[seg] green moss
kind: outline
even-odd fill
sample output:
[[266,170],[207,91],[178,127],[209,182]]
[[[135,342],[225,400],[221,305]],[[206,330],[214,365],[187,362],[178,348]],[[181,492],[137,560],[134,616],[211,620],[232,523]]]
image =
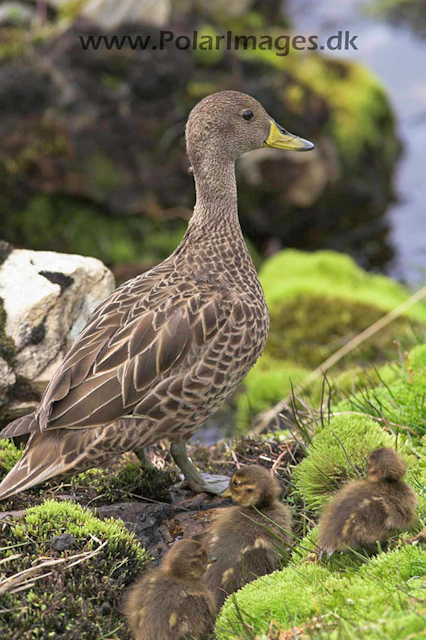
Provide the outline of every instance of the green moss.
[[74,477],[70,481],[75,490],[86,486],[95,491],[97,495],[102,497],[102,504],[126,501],[130,501],[145,497],[163,502],[170,502],[169,489],[173,482],[172,476],[167,472],[156,469],[143,469],[138,462],[132,463],[126,465],[114,473],[106,469],[91,469]]
[[[216,29],[209,25],[203,25],[197,30],[198,47],[193,51],[194,59],[199,65],[206,66],[213,66],[221,62],[225,54],[225,45],[223,40],[217,40],[220,36],[219,32]],[[216,46],[218,42],[220,46]]]
[[395,447],[395,439],[387,433],[373,420],[365,416],[348,415],[333,417],[329,424],[316,433],[312,443],[309,447],[307,457],[295,468],[294,479],[298,492],[308,508],[319,509],[330,499],[334,491],[338,490],[347,481],[358,477],[355,469],[360,473],[365,474],[366,458],[371,451],[382,446]]
[[168,233],[164,233],[164,222],[140,216],[119,216],[108,215],[94,205],[67,197],[39,195],[34,197],[26,208],[15,213],[7,223],[5,230],[10,241],[37,250],[46,250],[63,251],[96,257],[108,264],[113,264],[139,261],[142,256],[145,261],[159,262],[169,255],[176,247],[183,235],[186,224],[181,219],[169,222]]
[[[265,351],[276,359],[292,360],[300,365],[312,368],[318,365],[335,351],[388,312],[407,300],[409,293],[402,285],[384,276],[367,274],[348,256],[329,251],[320,251],[312,254],[288,249],[277,254],[264,264],[260,272],[260,277],[269,307],[271,319],[271,328]],[[383,360],[386,354],[395,353],[394,340],[396,335],[403,339],[404,335],[412,337],[414,327],[420,331],[426,317],[426,305],[418,304],[397,320],[355,349],[343,360],[344,364],[353,361],[366,361],[370,363]]]
[[[308,619],[318,611],[323,609],[322,602],[326,594],[324,586],[331,573],[325,567],[318,565],[305,565],[297,568],[289,567],[282,571],[271,574],[258,579],[238,592],[237,600],[239,610],[245,624],[256,632],[266,632],[271,620],[282,623],[290,623],[294,621],[296,627],[300,620]],[[232,596],[225,603],[218,616],[215,629],[219,640],[242,637],[254,637],[247,635],[237,636],[244,630],[236,610]]]
[[387,383],[376,387],[367,386],[336,406],[334,411],[353,411],[364,412],[374,416],[383,416],[392,426],[393,430],[403,435],[408,433],[415,437],[426,435],[426,416],[425,412],[426,400],[426,345],[422,345],[413,349],[405,357],[404,368],[400,367],[397,375]]
[[394,24],[407,24],[412,28],[414,32],[418,32],[420,37],[424,36],[424,29],[426,24],[425,5],[424,0],[377,0],[365,6],[365,10],[371,15],[376,18],[382,19],[384,18],[389,20]]
[[298,56],[297,71],[297,79],[312,88],[329,103],[331,108],[330,129],[336,140],[340,154],[352,167],[370,152],[382,152],[385,160],[389,157],[395,158],[398,148],[394,133],[395,123],[393,113],[383,85],[372,71],[361,65],[348,62],[327,60],[320,56]]
[[[113,193],[123,183],[122,173],[120,169],[112,162],[108,156],[99,153],[90,157],[87,164],[86,173],[89,178],[91,186],[94,193],[98,193],[101,198]],[[107,76],[103,75],[103,83],[111,89],[114,87],[114,76]]]
[[[39,573],[47,574],[39,580],[34,580],[23,590],[14,593],[10,591],[2,596],[2,604],[4,608],[0,614],[0,637],[17,638],[28,640],[54,638],[89,640],[102,637],[112,637],[115,631],[120,630],[120,638],[129,638],[123,623],[119,607],[125,587],[136,578],[147,562],[147,554],[120,520],[101,520],[80,506],[68,501],[58,502],[50,500],[39,506],[27,510],[24,517],[5,522],[0,535],[0,542],[6,557],[11,559],[1,565],[2,578],[7,578],[49,559],[68,558],[73,555],[97,550],[102,543],[106,543],[102,549],[84,561],[71,566],[71,560],[47,568]],[[53,537],[64,534],[71,534],[71,547],[63,551],[55,551],[52,545]],[[19,551],[20,556],[13,557]]]
[[0,479],[2,479],[12,468],[19,460],[22,456],[23,450],[23,446],[17,447],[11,439],[0,440]]
[[[371,560],[349,575],[342,574],[319,565],[306,565],[292,566],[264,578],[260,578],[238,592],[236,596],[237,607],[232,597],[228,598],[217,619],[216,628],[218,640],[232,638],[252,638],[255,633],[266,633],[272,619],[281,630],[297,627],[309,629],[315,623],[315,638],[350,640],[357,638],[383,639],[409,637],[400,635],[402,619],[409,620],[412,628],[418,628],[414,620],[421,617],[425,612],[424,600],[421,596],[426,570],[426,548],[407,546],[398,550],[381,555]],[[385,635],[392,629],[392,635]]]

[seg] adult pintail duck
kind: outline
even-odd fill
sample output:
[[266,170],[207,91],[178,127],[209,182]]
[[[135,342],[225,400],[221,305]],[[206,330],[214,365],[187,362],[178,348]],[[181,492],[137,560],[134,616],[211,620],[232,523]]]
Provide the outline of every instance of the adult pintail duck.
[[221,492],[224,483],[207,483],[187,457],[185,442],[232,393],[260,356],[267,337],[269,321],[264,295],[244,240],[238,218],[235,161],[242,154],[264,146],[302,151],[312,149],[314,144],[289,133],[277,124],[253,97],[234,91],[224,91],[206,97],[191,111],[186,128],[186,144],[195,179],[196,204],[184,238],[172,255],[159,265],[120,286],[95,310],[50,382],[36,412],[18,419],[4,429],[1,438],[30,433],[24,455],[0,484],[0,498],[5,498],[54,476],[74,474],[103,463],[112,456],[130,450],[141,452],[143,448],[166,437],[171,443],[171,453],[192,489]]

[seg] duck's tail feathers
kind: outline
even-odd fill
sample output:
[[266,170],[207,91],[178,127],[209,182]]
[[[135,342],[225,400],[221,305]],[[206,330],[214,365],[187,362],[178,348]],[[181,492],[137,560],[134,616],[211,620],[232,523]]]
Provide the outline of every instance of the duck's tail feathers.
[[63,460],[58,454],[58,443],[54,441],[56,433],[44,433],[36,432],[30,438],[22,457],[15,465],[0,484],[0,499],[4,499],[12,495],[28,489],[35,485],[40,483],[49,478],[53,477],[62,473],[63,466]]
[[22,457],[15,465],[0,484],[0,500],[30,488],[50,478],[61,475],[68,475],[79,473],[107,460],[111,456],[116,455],[116,451],[102,451],[102,443],[100,445],[99,430],[95,429],[79,430],[65,430],[55,429],[50,431],[34,432],[30,437]]
[[0,433],[0,439],[11,438],[18,436],[24,435],[39,430],[39,425],[34,413],[31,413],[15,420],[6,426]]

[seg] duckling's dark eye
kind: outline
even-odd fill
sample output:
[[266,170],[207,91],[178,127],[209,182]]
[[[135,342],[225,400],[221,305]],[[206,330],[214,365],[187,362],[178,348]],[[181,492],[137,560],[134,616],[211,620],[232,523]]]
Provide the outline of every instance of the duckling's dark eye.
[[234,488],[235,487],[239,486],[239,482],[236,480],[234,480],[232,484],[233,484]]
[[242,113],[242,117],[246,120],[248,121],[252,119],[254,115],[252,111],[250,110],[246,110]]

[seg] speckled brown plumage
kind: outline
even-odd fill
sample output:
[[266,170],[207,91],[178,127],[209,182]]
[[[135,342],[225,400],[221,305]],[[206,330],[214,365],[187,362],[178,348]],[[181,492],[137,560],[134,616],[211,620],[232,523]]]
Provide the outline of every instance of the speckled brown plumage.
[[213,630],[216,608],[213,594],[201,579],[207,567],[207,555],[202,545],[194,540],[182,540],[174,544],[159,568],[147,572],[130,590],[125,603],[125,614],[135,640],[205,640]]
[[[76,473],[104,462],[113,455],[130,450],[139,450],[164,438],[176,443],[184,443],[230,395],[248,372],[262,352],[268,332],[268,314],[263,292],[244,240],[238,218],[234,160],[241,154],[264,145],[273,121],[258,102],[248,95],[227,91],[204,98],[192,111],[186,129],[187,149],[194,172],[197,196],[194,212],[182,242],[172,255],[159,265],[119,287],[95,311],[53,377],[35,414],[15,421],[2,432],[2,437],[31,433],[24,455],[0,485],[1,499],[56,475]],[[249,108],[254,117],[248,122],[241,116]]]
[[325,509],[320,521],[318,543],[321,555],[325,552],[330,556],[335,550],[346,550],[385,541],[395,533],[409,528],[415,518],[417,499],[413,489],[402,480],[405,473],[405,465],[397,453],[390,448],[381,448],[372,452],[367,459],[367,479],[350,483],[340,490]]
[[231,477],[228,494],[239,505],[224,510],[203,536],[202,540],[210,556],[217,560],[209,565],[205,578],[206,582],[215,594],[217,605],[221,606],[227,596],[258,577],[272,572],[278,569],[285,553],[291,544],[291,516],[289,508],[279,500],[280,489],[278,483],[265,468],[257,465],[244,467]]

